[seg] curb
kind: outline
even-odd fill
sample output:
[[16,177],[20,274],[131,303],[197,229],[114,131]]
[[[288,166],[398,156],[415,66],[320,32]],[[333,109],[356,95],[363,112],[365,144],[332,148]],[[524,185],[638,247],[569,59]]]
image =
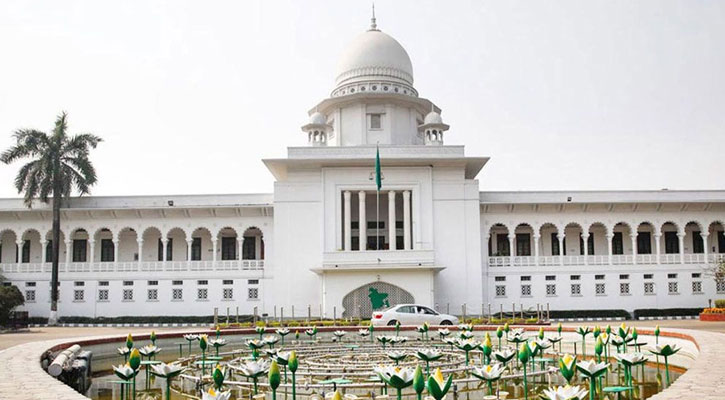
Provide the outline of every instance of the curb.
[[626,320],[622,317],[607,318],[599,317],[595,318],[592,317],[588,318],[553,318],[549,320],[552,322],[589,322],[610,321],[612,320],[617,321],[622,321]]
[[671,316],[653,317],[650,316],[646,317],[639,317],[638,320],[695,320],[699,318],[699,316]]
[[[101,324],[75,323],[63,323],[55,325],[57,327],[200,327],[213,326],[213,324],[199,323],[123,323]],[[31,328],[48,327],[48,324],[29,324],[28,327]]]

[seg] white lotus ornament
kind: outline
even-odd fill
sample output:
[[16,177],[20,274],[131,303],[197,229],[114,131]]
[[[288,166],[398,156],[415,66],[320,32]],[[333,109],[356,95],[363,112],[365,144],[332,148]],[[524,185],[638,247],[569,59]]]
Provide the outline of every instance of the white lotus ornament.
[[567,386],[552,387],[548,389],[544,389],[543,393],[542,398],[548,400],[579,400],[583,399],[587,396],[588,392],[586,389],[577,386],[573,386],[565,385]]
[[218,392],[213,389],[215,388],[210,388],[208,392],[203,392],[202,395],[202,400],[229,400],[231,397],[231,391]]

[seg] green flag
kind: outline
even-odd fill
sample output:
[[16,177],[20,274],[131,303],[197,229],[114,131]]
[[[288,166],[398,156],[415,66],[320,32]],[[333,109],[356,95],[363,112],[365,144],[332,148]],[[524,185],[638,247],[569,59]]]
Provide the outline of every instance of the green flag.
[[380,191],[382,184],[381,171],[380,158],[379,149],[377,145],[376,147],[376,151],[375,170],[375,179],[377,190],[378,191]]

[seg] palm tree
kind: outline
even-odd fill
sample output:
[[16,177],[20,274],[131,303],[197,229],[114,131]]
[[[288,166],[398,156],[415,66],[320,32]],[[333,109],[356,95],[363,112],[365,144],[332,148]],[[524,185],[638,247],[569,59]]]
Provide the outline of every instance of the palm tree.
[[60,242],[60,212],[62,201],[68,199],[74,189],[81,195],[88,194],[90,189],[97,181],[95,169],[89,159],[89,150],[96,147],[102,139],[92,134],[80,134],[71,136],[67,135],[67,112],[63,113],[57,117],[53,131],[49,134],[31,129],[21,129],[14,132],[16,144],[0,154],[0,160],[7,165],[22,158],[30,161],[21,167],[15,179],[15,186],[19,193],[24,193],[24,202],[28,208],[32,208],[32,204],[35,198],[47,204],[52,196],[52,265],[51,288],[51,309],[49,317],[49,324],[55,324],[57,320],[58,276]]

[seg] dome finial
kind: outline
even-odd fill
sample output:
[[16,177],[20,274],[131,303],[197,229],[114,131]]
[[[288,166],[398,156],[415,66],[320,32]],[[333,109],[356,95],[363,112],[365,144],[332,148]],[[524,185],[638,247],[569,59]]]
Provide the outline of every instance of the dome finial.
[[375,15],[375,7],[373,2],[372,5],[372,16],[371,21],[370,30],[377,30],[376,18]]

